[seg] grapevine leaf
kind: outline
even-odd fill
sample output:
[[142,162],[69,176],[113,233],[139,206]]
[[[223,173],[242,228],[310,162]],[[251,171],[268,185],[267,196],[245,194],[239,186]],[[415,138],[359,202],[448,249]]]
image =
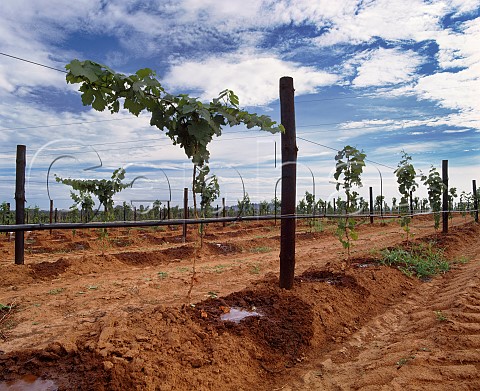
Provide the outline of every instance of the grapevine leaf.
[[86,63],[88,62],[82,64],[81,62],[77,60],[73,60],[70,64],[69,71],[75,76],[85,76],[90,82],[94,82],[98,80],[98,77],[96,73],[92,68],[90,64],[92,64],[90,62]]
[[82,102],[84,106],[91,105],[94,99],[94,94],[93,90],[89,89],[88,89],[81,95]]
[[154,72],[150,69],[148,68],[144,68],[139,70],[136,72],[136,75],[142,79],[143,79],[149,76],[154,75]]

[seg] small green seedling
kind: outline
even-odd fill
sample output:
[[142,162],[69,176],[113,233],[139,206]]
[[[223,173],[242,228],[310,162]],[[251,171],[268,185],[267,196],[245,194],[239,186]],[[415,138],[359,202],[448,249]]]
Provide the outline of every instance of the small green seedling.
[[262,246],[260,247],[256,247],[250,250],[253,253],[264,253],[272,251],[272,247]]
[[157,273],[158,278],[163,279],[167,278],[168,277],[168,273],[166,272],[161,271]]
[[462,256],[459,258],[454,260],[452,263],[457,264],[465,264],[469,262],[470,260],[466,256]]
[[447,316],[441,311],[439,310],[438,310],[434,311],[437,320],[441,322],[444,322],[448,320]]
[[250,271],[251,274],[259,274],[261,270],[260,264],[255,264],[257,265],[252,265],[252,267]]
[[218,298],[218,292],[214,291],[209,291],[207,295],[207,297],[214,299]]
[[410,361],[416,358],[414,357],[416,356],[412,355],[411,356],[403,358],[396,362],[397,367],[400,367],[406,364]]
[[64,288],[55,288],[48,291],[48,294],[52,295],[56,295],[64,291],[66,289]]

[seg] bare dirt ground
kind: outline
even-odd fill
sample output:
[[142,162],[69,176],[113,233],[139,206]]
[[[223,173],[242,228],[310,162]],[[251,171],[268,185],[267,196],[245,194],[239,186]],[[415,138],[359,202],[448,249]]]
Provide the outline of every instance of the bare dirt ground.
[[[110,230],[107,237],[97,230],[79,231],[32,232],[26,235],[26,263],[21,266],[13,265],[13,243],[5,236],[0,236],[0,303],[7,307],[0,309],[0,390],[307,390],[480,390],[480,226],[457,216],[448,235],[436,234],[428,218],[414,219],[412,229],[415,241],[435,241],[438,247],[444,248],[452,270],[428,281],[422,281],[375,262],[381,249],[401,244],[406,239],[398,222],[362,224],[349,261],[333,233],[334,223],[323,222],[323,231],[311,233],[304,225],[297,229],[296,274],[294,289],[287,291],[278,288],[279,229],[271,223],[239,223],[226,226],[210,224],[201,250],[192,228],[187,243],[182,243],[180,229],[126,229]],[[239,322],[223,321],[220,317],[234,314],[235,309],[255,311],[262,316],[249,316]],[[195,254],[197,271],[191,294],[188,298]]]

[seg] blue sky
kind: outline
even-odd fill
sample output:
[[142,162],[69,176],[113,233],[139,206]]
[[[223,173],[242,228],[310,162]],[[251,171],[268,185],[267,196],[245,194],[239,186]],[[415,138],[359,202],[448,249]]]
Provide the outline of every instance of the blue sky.
[[[442,159],[449,159],[451,186],[471,192],[471,179],[480,180],[480,99],[480,0],[406,0],[350,1],[305,0],[287,1],[248,0],[221,2],[209,0],[159,1],[127,1],[3,0],[0,5],[0,52],[60,69],[73,59],[89,59],[105,64],[122,73],[133,73],[144,66],[154,69],[165,88],[172,93],[189,93],[208,101],[227,87],[239,95],[241,107],[279,119],[278,83],[281,76],[293,76],[296,93],[296,117],[299,153],[297,194],[299,199],[306,191],[313,191],[311,171],[315,178],[316,197],[331,199],[337,195],[332,180],[335,150],[349,144],[365,151],[368,159],[361,196],[367,197],[369,185],[377,195],[380,191],[379,170],[383,177],[383,188],[388,200],[399,195],[393,172],[400,159],[402,148],[411,155],[417,171],[427,172],[432,164],[440,170]],[[183,187],[190,186],[191,164],[180,149],[172,145],[162,132],[149,126],[147,116],[134,117],[124,112],[114,115],[96,112],[82,106],[77,86],[66,85],[64,73],[0,55],[0,199],[13,203],[15,150],[17,144],[28,145],[27,204],[47,208],[49,201],[46,185],[48,167],[57,156],[68,156],[56,161],[51,171],[61,176],[106,178],[117,167],[126,167],[128,179],[141,176],[134,188],[117,195],[117,202],[145,203],[150,199],[168,199],[168,176],[174,204],[181,200]],[[237,127],[226,130],[211,146],[210,167],[219,178],[222,194],[230,205],[242,196],[242,182],[253,201],[272,200],[280,168],[275,166],[275,141],[280,162],[280,137]],[[70,206],[68,187],[50,182],[50,194],[59,208]],[[421,185],[417,195],[424,198],[427,192]],[[85,170],[101,164],[101,168]]]

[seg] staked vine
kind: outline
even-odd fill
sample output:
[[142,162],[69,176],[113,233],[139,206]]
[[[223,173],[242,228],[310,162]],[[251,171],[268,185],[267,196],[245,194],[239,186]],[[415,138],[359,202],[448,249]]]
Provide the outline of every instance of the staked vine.
[[436,231],[439,228],[440,222],[440,212],[442,208],[442,194],[444,190],[445,186],[440,175],[434,166],[432,165],[429,171],[429,175],[422,175],[422,179],[423,183],[428,189],[428,195],[429,203],[434,215],[434,227]]
[[125,177],[125,169],[121,168],[117,168],[113,173],[110,179],[80,179],[62,178],[55,175],[56,181],[72,187],[72,189],[79,192],[78,194],[71,191],[71,196],[74,202],[74,205],[81,205],[83,210],[91,211],[93,207],[93,200],[91,196],[94,195],[103,206],[107,217],[107,219],[113,209],[113,198],[115,194],[127,188],[132,186],[133,182],[125,183],[123,181]]
[[396,170],[394,172],[397,178],[398,188],[401,195],[402,195],[399,207],[399,212],[402,213],[401,225],[406,233],[406,239],[408,243],[409,238],[411,217],[409,212],[406,213],[401,211],[401,205],[407,205],[407,211],[411,195],[416,189],[418,185],[415,180],[416,176],[415,168],[411,162],[412,157],[402,150],[402,158],[399,163]]
[[353,190],[354,186],[358,187],[362,187],[361,176],[365,162],[366,154],[353,147],[347,145],[335,155],[336,165],[336,171],[333,177],[337,180],[336,189],[343,188],[346,198],[344,202],[345,214],[345,218],[338,218],[338,227],[336,233],[339,240],[344,248],[347,249],[348,259],[350,256],[351,240],[355,240],[359,237],[356,231],[356,220],[349,215],[356,209],[358,193]]
[[[186,94],[175,95],[168,93],[157,79],[155,72],[148,68],[138,70],[135,74],[127,75],[115,72],[107,66],[89,60],[81,61],[75,59],[66,65],[67,72],[66,81],[71,84],[80,84],[80,91],[83,104],[99,111],[110,110],[111,114],[119,112],[121,101],[124,108],[137,117],[141,112],[147,111],[151,115],[150,124],[165,132],[174,145],[179,145],[194,165],[192,183],[196,213],[196,205],[195,190],[197,186],[196,179],[196,167],[202,168],[209,161],[210,155],[208,147],[214,136],[220,136],[224,126],[232,126],[243,124],[249,129],[256,127],[272,133],[284,131],[283,125],[276,126],[276,122],[266,115],[259,115],[240,109],[238,97],[229,89],[222,90],[217,97],[206,103]],[[194,274],[188,297],[193,286]]]

